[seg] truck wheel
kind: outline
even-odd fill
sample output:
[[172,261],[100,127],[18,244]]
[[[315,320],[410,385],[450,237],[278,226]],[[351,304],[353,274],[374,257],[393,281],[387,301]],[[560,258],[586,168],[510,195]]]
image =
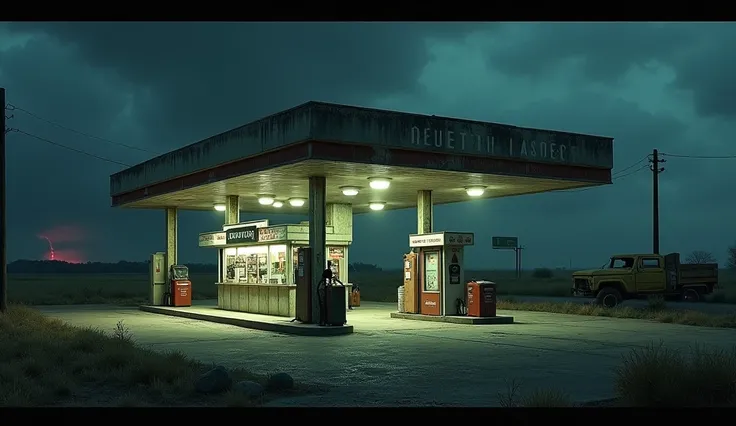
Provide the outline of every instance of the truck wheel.
[[620,292],[616,289],[612,287],[605,287],[599,291],[596,297],[597,304],[604,307],[608,308],[612,308],[618,306],[622,301],[622,297]]
[[682,296],[682,300],[686,302],[693,302],[691,303],[699,302],[701,298],[700,292],[695,289],[691,288],[688,288],[683,290]]

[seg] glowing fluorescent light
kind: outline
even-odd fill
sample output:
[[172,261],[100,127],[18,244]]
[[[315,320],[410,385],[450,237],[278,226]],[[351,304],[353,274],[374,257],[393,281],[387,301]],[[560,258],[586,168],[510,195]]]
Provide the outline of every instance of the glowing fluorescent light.
[[345,196],[354,196],[358,194],[359,192],[359,188],[355,187],[347,186],[345,186],[340,188]]
[[273,196],[271,195],[259,195],[258,202],[262,205],[272,205],[275,201]]
[[390,179],[384,178],[369,178],[370,183],[369,184],[372,189],[380,190],[384,190],[389,188],[390,184]]
[[305,204],[305,200],[301,198],[292,198],[288,200],[289,204],[293,207],[301,207]]
[[385,203],[381,202],[374,202],[369,204],[369,208],[372,210],[377,211],[383,210],[385,206]]
[[273,207],[277,208],[281,208],[283,206],[283,202],[279,201],[274,201],[272,205],[273,205]]
[[478,197],[483,195],[485,191],[485,187],[467,187],[466,190],[467,195],[473,197]]
[[226,206],[225,204],[217,203],[219,204],[214,204],[214,209],[219,212],[222,212],[226,210]]

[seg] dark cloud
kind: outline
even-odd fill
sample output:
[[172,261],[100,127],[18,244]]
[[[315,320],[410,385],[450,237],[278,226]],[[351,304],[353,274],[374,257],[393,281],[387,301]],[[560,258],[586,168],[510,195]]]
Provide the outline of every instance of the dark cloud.
[[[734,27],[729,24],[423,24],[128,23],[43,23],[0,24],[0,86],[8,87],[8,100],[39,115],[85,133],[161,153],[309,100],[322,100],[610,136],[615,138],[615,170],[637,171],[604,188],[437,206],[436,228],[475,232],[479,243],[469,254],[470,263],[511,267],[513,257],[486,249],[491,235],[518,235],[527,248],[526,265],[598,265],[611,251],[647,251],[651,245],[651,175],[637,163],[655,147],[666,153],[713,155],[728,153],[735,126],[725,119],[734,116]],[[8,141],[10,257],[41,257],[49,250],[37,235],[52,230],[80,230],[78,241],[60,242],[59,254],[93,260],[139,259],[164,247],[163,212],[110,209],[108,175],[122,168],[12,132]],[[723,232],[736,205],[728,195],[734,175],[730,160],[717,161],[668,158],[661,181],[662,248],[678,250],[706,249],[720,256],[731,238]],[[357,216],[352,259],[397,267],[408,234],[416,231],[414,210]],[[16,111],[11,127],[129,165],[152,155],[88,138]],[[196,249],[195,234],[218,228],[222,217],[215,213],[183,212],[179,224],[182,260],[211,261],[212,251]],[[303,217],[273,216],[273,222],[295,222]],[[379,242],[373,229],[383,228]]]

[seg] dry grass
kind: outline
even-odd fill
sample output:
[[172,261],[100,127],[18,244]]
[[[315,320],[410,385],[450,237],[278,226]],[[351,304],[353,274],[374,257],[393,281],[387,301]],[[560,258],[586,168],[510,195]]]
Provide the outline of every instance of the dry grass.
[[572,407],[576,406],[565,392],[554,389],[536,389],[527,394],[521,394],[522,384],[515,380],[506,381],[506,391],[498,394],[498,401],[501,406],[506,408],[523,407],[544,407],[548,408],[559,407]]
[[[51,406],[55,405],[90,406],[233,406],[252,405],[251,402],[230,394],[207,396],[195,393],[194,386],[197,377],[210,368],[177,352],[159,353],[136,346],[131,332],[121,320],[109,334],[98,330],[77,328],[44,316],[37,311],[26,307],[11,305],[7,313],[0,316],[0,406]],[[251,380],[265,384],[266,378],[243,370],[228,370],[234,381]],[[293,392],[297,394],[312,390],[299,385]],[[266,395],[267,400],[279,395]]]
[[621,405],[645,407],[703,407],[732,406],[736,405],[736,351],[711,350],[695,347],[687,354],[665,348],[661,344],[635,350],[624,357],[622,365],[616,370],[615,389]]
[[722,328],[736,328],[736,314],[724,315],[710,314],[696,311],[667,309],[662,301],[650,301],[649,308],[636,308],[628,307],[604,308],[593,304],[563,303],[554,303],[550,302],[540,303],[518,302],[510,298],[498,300],[497,309],[502,310],[516,310],[546,312],[565,314],[647,320],[663,323]]

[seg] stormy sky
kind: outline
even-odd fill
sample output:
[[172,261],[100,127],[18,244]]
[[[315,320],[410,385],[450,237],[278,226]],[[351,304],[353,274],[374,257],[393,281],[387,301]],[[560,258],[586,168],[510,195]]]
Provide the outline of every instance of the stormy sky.
[[[103,261],[138,260],[164,248],[164,212],[110,208],[109,175],[125,167],[58,147],[53,142],[128,165],[136,163],[309,100],[315,100],[586,133],[614,136],[614,172],[622,171],[611,186],[588,190],[476,201],[436,207],[436,229],[475,232],[477,244],[466,253],[470,267],[513,268],[513,253],[489,250],[491,235],[518,236],[525,247],[525,267],[597,266],[613,253],[651,251],[651,174],[641,160],[656,147],[663,153],[690,156],[735,156],[736,112],[736,27],[732,24],[638,24],[428,23],[417,24],[203,23],[0,23],[0,86],[7,88],[7,101],[14,106],[7,145],[9,259],[45,257],[49,251],[46,236],[54,242],[58,259]],[[736,242],[734,185],[736,160],[669,157],[661,178],[661,252],[708,250],[723,263],[727,246]],[[351,260],[398,268],[410,233],[416,232],[414,209],[356,216]],[[214,212],[188,212],[180,214],[180,262],[214,262],[215,252],[196,247],[197,233],[219,229],[223,216]],[[295,222],[302,218],[276,215],[269,217],[274,223]]]

